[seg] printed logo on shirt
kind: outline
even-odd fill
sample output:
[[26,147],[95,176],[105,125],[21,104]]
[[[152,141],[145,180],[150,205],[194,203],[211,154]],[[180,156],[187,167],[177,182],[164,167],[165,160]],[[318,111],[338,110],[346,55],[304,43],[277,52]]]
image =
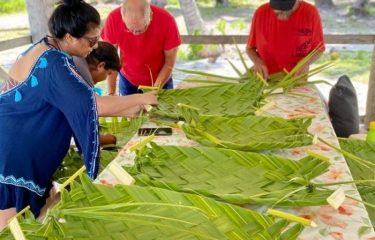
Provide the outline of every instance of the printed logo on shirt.
[[309,39],[308,40],[303,42],[296,47],[295,52],[295,57],[304,57],[311,51],[312,41],[313,40]]
[[312,36],[313,31],[312,30],[311,28],[297,28],[295,29],[297,36]]

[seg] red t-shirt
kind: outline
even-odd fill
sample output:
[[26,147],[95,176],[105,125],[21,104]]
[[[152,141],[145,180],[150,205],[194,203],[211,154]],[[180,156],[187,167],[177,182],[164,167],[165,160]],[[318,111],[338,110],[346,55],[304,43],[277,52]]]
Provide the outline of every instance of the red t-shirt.
[[279,20],[274,12],[267,3],[259,7],[256,11],[252,19],[251,29],[247,45],[248,48],[256,48],[259,55],[266,65],[270,74],[282,71],[284,69],[290,71],[297,63],[314,49],[319,48],[323,51],[325,51],[322,26],[319,14],[316,7],[308,3],[301,1],[298,7],[287,20]]
[[[135,35],[129,32],[125,24],[122,19],[120,7],[112,11],[108,16],[101,34],[102,39],[110,43],[118,46],[120,50],[120,55],[122,66],[121,73],[135,86],[144,85],[151,86],[156,79],[165,61],[164,51],[178,47],[181,43],[180,35],[174,17],[165,10],[159,7],[153,5],[151,6],[152,14],[152,20],[146,32],[139,35]],[[152,80],[150,74],[150,70],[152,75]]]

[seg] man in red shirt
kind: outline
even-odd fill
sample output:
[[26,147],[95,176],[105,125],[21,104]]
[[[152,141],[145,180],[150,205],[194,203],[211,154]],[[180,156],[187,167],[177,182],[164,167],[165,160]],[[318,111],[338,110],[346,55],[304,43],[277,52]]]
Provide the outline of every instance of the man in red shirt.
[[[164,88],[173,88],[173,82],[171,75],[175,62],[177,53],[177,49],[181,42],[180,34],[173,16],[163,9],[151,4],[149,0],[125,0],[121,6],[110,13],[107,19],[101,34],[102,39],[116,46],[120,49],[120,55],[122,67],[119,76],[119,89],[120,95],[127,95],[137,93],[139,85],[154,86],[160,86]],[[113,75],[108,78],[108,94],[114,94],[116,89],[116,80],[117,76]]]
[[325,49],[324,44],[322,25],[318,11],[315,6],[301,0],[269,0],[271,1],[259,7],[254,14],[252,21],[250,33],[247,45],[247,53],[254,64],[254,71],[257,72],[266,79],[272,74],[285,70],[289,71],[303,58],[316,48],[320,50],[297,74],[306,73],[309,69],[309,65],[319,58]]

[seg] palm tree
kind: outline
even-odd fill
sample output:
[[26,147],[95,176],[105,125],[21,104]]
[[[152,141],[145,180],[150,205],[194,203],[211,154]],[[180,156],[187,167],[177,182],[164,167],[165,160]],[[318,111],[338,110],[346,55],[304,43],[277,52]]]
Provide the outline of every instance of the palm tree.
[[[188,34],[193,35],[207,34],[208,32],[205,26],[198,7],[195,0],[179,0],[181,8]],[[217,58],[221,54],[223,50],[220,46],[214,45],[204,45],[198,54],[201,57],[209,58],[209,62],[215,62]]]
[[39,0],[37,5],[34,0],[26,0],[27,5],[28,15],[32,37],[33,42],[37,42],[38,41],[46,35],[49,31],[47,22],[53,11],[56,0]]
[[190,35],[198,33],[203,34],[207,33],[205,26],[198,7],[195,0],[179,0],[182,12],[187,30]]

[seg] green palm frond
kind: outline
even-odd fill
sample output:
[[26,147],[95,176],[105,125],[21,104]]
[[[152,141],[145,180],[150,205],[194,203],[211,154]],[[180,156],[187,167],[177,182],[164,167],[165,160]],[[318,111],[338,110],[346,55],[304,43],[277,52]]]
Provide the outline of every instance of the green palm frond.
[[[111,187],[94,184],[85,176],[80,176],[82,183],[72,182],[70,191],[63,190],[61,201],[54,209],[50,210],[46,219],[43,224],[39,224],[32,220],[23,220],[21,226],[28,239],[140,239],[144,240],[159,239],[262,239],[270,240],[281,239],[296,239],[303,229],[302,225],[298,223],[292,223],[285,219],[271,217],[257,213],[253,211],[225,203],[218,202],[212,199],[197,195],[175,192],[159,188],[131,186],[121,186]],[[12,239],[8,230],[0,235],[0,239]]]
[[262,92],[265,84],[258,80],[258,81],[249,82],[245,84],[232,84],[216,86],[209,86],[186,89],[160,90],[158,95],[159,105],[152,111],[159,115],[175,118],[179,117],[177,104],[181,103],[184,104],[199,108],[199,113],[202,114],[212,116],[245,116],[254,113],[263,103]]
[[284,119],[277,117],[256,116],[234,117],[221,117],[203,116],[199,115],[197,111],[187,106],[181,106],[180,111],[186,122],[182,126],[187,137],[196,141],[206,146],[224,147],[225,148],[249,151],[255,151],[275,149],[289,148],[307,145],[311,144],[313,139],[307,130],[311,123],[312,118]]
[[[51,180],[61,183],[63,182],[76,172],[76,171],[82,167],[83,163],[83,157],[75,147],[71,147],[66,155],[63,160],[61,164],[55,172]],[[103,150],[103,148],[100,152],[100,169],[104,169],[118,154],[118,150]]]
[[[308,71],[308,72],[298,75],[297,74],[300,69],[312,59],[315,55],[319,53],[320,49],[315,49],[297,63],[296,65],[290,72],[284,71],[272,74],[267,81],[267,86],[264,93],[266,97],[279,89],[283,89],[284,92],[286,92],[290,89],[296,87],[311,84],[318,84],[322,83],[326,84],[331,85],[329,82],[321,80],[322,81],[314,81],[308,82],[307,79],[333,66],[335,62],[328,62]],[[255,74],[251,68],[247,66],[243,56],[238,47],[236,46],[239,58],[240,58],[242,66],[245,70],[244,72],[241,72],[238,67],[228,60],[229,63],[237,75],[237,77],[221,76],[223,75],[207,73],[202,71],[184,70],[179,70],[185,73],[196,75],[203,77],[208,78],[207,80],[197,79],[187,79],[191,82],[196,82],[210,84],[227,84],[231,82],[234,83],[240,83],[251,82],[260,78]]]
[[[347,154],[344,155],[346,159],[354,180],[375,180],[375,168],[363,163],[368,162],[375,163],[375,143],[365,141],[361,140],[351,139],[346,139],[342,138],[338,140],[343,151],[345,151],[353,155],[364,160],[365,161],[359,162],[354,160]],[[357,187],[362,198],[364,202],[366,202],[375,205],[375,183],[369,183],[362,184],[357,184]],[[371,220],[375,227],[375,208],[373,207],[366,206]]]
[[100,118],[100,132],[101,134],[108,133],[115,135],[117,139],[117,144],[118,146],[122,146],[126,144],[134,135],[137,131],[138,129],[146,119],[144,116],[140,116],[140,117],[133,119],[120,118],[114,117],[110,118],[110,121],[107,121],[107,119],[103,117]]
[[150,147],[146,147],[138,151],[134,166],[125,168],[136,180],[136,184],[143,185],[149,185],[184,192],[200,194],[236,204],[249,204],[274,205],[290,207],[296,207],[326,204],[326,198],[333,192],[314,188],[311,180],[327,171],[330,162],[309,156],[299,161],[295,161],[279,157],[249,152],[244,152],[218,148],[198,147],[159,146],[152,142]]

